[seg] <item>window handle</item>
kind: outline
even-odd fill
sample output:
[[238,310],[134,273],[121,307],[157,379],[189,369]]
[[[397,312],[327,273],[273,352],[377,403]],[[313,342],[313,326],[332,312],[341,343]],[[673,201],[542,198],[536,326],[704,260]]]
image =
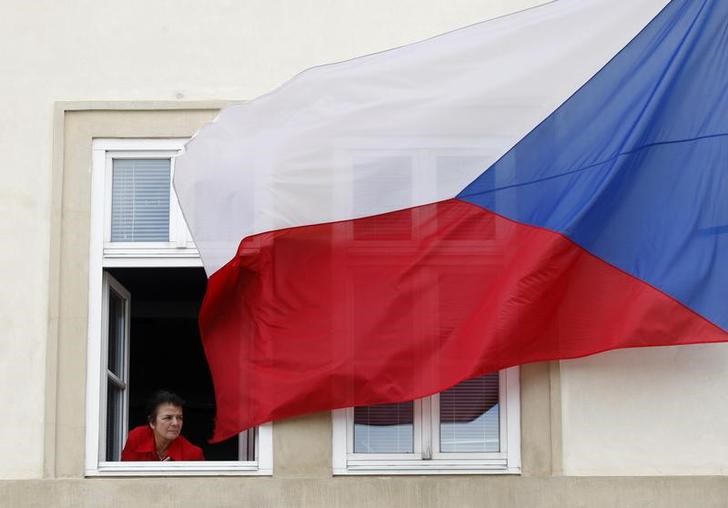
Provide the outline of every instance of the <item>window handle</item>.
[[422,453],[422,460],[431,460],[432,458],[432,448],[431,443],[428,443],[424,445]]

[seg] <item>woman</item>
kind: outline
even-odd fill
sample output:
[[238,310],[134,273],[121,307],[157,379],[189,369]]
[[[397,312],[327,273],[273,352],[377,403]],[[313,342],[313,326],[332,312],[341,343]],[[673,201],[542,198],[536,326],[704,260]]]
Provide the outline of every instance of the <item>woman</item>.
[[183,420],[183,410],[184,402],[180,397],[173,393],[165,391],[158,391],[150,398],[147,414],[148,424],[137,427],[130,431],[121,456],[121,461],[197,461],[204,460],[202,450],[191,443],[181,435]]

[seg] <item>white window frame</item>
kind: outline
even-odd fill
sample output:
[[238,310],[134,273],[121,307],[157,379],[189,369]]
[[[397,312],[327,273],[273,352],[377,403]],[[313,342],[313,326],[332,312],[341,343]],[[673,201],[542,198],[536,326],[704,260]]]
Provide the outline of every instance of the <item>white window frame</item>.
[[499,372],[500,439],[501,447],[500,452],[484,453],[448,453],[438,452],[439,446],[439,394],[414,401],[414,454],[366,454],[353,452],[354,408],[339,409],[332,411],[333,431],[332,463],[334,475],[360,475],[383,474],[391,475],[434,474],[521,474],[520,443],[520,398],[519,367],[512,367]]
[[105,449],[106,414],[106,367],[104,331],[104,269],[112,267],[202,267],[199,254],[193,245],[171,184],[170,209],[170,242],[110,243],[111,171],[114,158],[170,158],[172,171],[174,171],[174,156],[180,152],[187,138],[141,139],[118,139],[100,138],[93,140],[91,176],[91,206],[89,260],[89,312],[87,354],[85,471],[86,476],[271,476],[273,471],[272,424],[263,424],[257,428],[255,461],[112,462],[105,461],[102,455]]
[[103,188],[98,191],[103,193],[104,203],[111,203],[113,159],[170,159],[170,207],[169,242],[111,242],[111,207],[105,207],[103,219],[103,250],[105,267],[152,267],[157,266],[202,267],[201,260],[185,221],[171,183],[174,176],[175,166],[175,156],[179,154],[186,139],[173,138],[167,139],[95,139],[93,143],[93,165],[95,173],[103,164]]
[[[121,413],[122,421],[126,421],[128,417],[129,358],[130,311],[131,299],[130,293],[117,281],[109,274],[104,272],[102,282],[102,311],[101,332],[104,338],[101,347],[101,369],[105,374],[103,385],[110,383],[116,384],[123,394],[121,402]],[[112,291],[116,292],[121,298],[124,304],[123,314],[124,330],[118,339],[122,344],[121,371],[119,377],[109,370],[108,359],[108,331],[111,317],[109,313],[109,304]],[[106,390],[100,389],[100,407],[104,409],[103,421],[105,425],[100,425],[99,443],[105,445],[107,441],[107,431],[108,403]],[[127,436],[127,429],[122,427],[119,434],[114,437],[121,452]],[[104,452],[102,447],[100,453]]]

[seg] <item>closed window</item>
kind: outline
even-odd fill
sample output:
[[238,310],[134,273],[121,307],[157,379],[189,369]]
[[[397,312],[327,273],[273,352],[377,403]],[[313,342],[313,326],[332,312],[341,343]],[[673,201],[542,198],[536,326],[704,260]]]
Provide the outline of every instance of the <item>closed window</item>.
[[465,381],[441,393],[415,401],[351,408],[334,411],[334,474],[398,474],[507,473],[520,473],[520,449],[518,379],[518,368],[512,368]]
[[169,242],[171,160],[167,158],[157,159],[126,159],[119,158],[113,159],[112,168],[111,226],[111,242]]

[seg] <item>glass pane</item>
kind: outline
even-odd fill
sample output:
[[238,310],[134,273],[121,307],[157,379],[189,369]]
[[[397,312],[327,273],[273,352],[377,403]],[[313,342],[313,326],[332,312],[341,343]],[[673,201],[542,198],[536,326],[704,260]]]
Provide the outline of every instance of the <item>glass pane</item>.
[[107,407],[106,430],[106,461],[116,461],[120,460],[121,427],[122,391],[116,388],[109,382],[107,385]]
[[[382,209],[397,209],[398,197],[394,193],[386,194],[379,192],[383,182],[387,182],[388,188],[397,189],[401,192],[412,187],[412,158],[405,156],[375,156],[370,159],[362,155],[355,161],[355,167],[366,173],[371,174],[374,178],[358,180],[354,186],[353,201],[353,210],[355,215],[359,215],[362,211],[369,210],[373,202],[382,204]],[[383,215],[371,217],[366,221],[354,221],[353,226],[354,239],[359,240],[410,240],[412,230],[412,216],[410,211],[401,213],[395,216],[389,215]],[[391,170],[398,167],[398,171]]]
[[132,242],[169,241],[170,174],[170,159],[113,159],[111,222],[111,242]]
[[465,381],[440,394],[440,452],[500,452],[499,427],[499,374],[496,372],[477,378]]
[[354,453],[413,453],[414,435],[414,402],[408,402],[359,407],[354,408]]
[[108,369],[123,380],[122,373],[124,353],[123,349],[124,343],[125,316],[124,301],[117,293],[110,288],[109,295],[108,354]]
[[257,427],[244,431],[238,435],[239,443],[239,460],[246,461],[251,461],[255,460],[255,447],[257,431]]

